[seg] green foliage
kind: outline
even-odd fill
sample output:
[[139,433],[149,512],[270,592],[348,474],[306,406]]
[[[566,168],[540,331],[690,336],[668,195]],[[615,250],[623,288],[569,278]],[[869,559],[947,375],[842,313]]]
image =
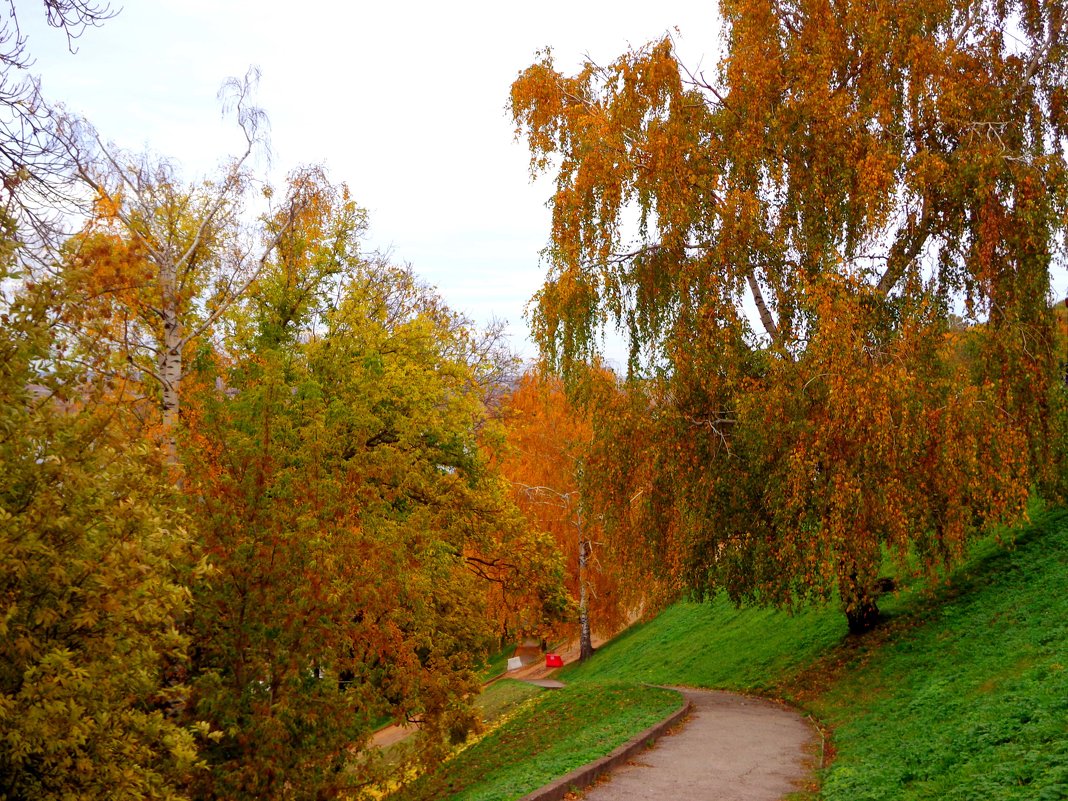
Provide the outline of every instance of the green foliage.
[[254,260],[238,211],[250,178],[241,166],[248,153],[233,164],[224,185],[183,189],[166,166],[116,160],[84,167],[87,181],[101,168],[95,219],[63,249],[61,274],[39,307],[6,306],[3,414],[2,629],[11,662],[0,666],[1,716],[14,721],[0,767],[10,797],[99,794],[107,786],[125,797],[164,796],[179,785],[195,798],[322,799],[358,794],[381,782],[390,765],[362,748],[382,717],[422,724],[412,759],[431,764],[478,725],[472,702],[488,640],[484,582],[528,587],[540,614],[551,617],[562,609],[562,568],[549,538],[529,531],[483,451],[488,399],[510,362],[492,332],[483,336],[406,270],[359,256],[366,215],[316,167],[294,172],[280,207],[262,220],[263,256]]
[[440,771],[422,777],[404,789],[388,797],[397,801],[412,801],[445,797],[466,801],[502,801],[519,798],[567,772],[605,755],[634,735],[658,722],[681,706],[680,694],[672,690],[607,683],[572,687],[546,692],[522,705],[503,727],[494,730],[447,762]]
[[555,556],[540,538],[529,538],[502,482],[485,462],[476,437],[485,420],[483,375],[490,367],[475,359],[473,332],[405,269],[346,259],[329,276],[339,291],[331,305],[290,303],[275,272],[291,270],[288,286],[303,295],[323,298],[315,259],[281,262],[264,279],[273,288],[270,303],[255,295],[249,302],[251,326],[238,319],[229,364],[207,365],[199,391],[187,400],[188,436],[184,446],[190,508],[214,573],[194,586],[192,711],[222,734],[203,749],[211,770],[196,787],[198,796],[217,798],[329,798],[381,782],[387,765],[376,759],[353,759],[383,715],[421,722],[416,758],[431,763],[476,725],[470,699],[478,689],[477,672],[489,643],[483,606],[485,572],[504,562],[515,580],[550,588],[552,573],[528,574],[537,563],[551,568]]
[[157,455],[149,447],[124,441],[120,422],[125,410],[108,402],[108,386],[92,384],[56,359],[53,320],[63,299],[49,295],[49,287],[29,287],[0,313],[0,797],[7,799],[178,798],[197,757],[192,734],[174,722],[186,690],[173,679],[184,663],[187,640],[176,628],[189,605],[181,566],[188,564],[188,545],[176,497],[159,472]]

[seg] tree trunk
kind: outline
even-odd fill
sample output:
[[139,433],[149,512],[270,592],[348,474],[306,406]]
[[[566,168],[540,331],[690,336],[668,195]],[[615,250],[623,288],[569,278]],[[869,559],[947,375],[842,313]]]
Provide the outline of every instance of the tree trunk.
[[180,398],[179,393],[182,376],[182,348],[180,324],[173,310],[166,310],[164,318],[164,341],[159,357],[159,370],[162,386],[162,425],[168,461],[171,465],[177,464],[178,460],[176,436],[180,410]]
[[873,597],[864,596],[856,600],[851,607],[846,609],[849,634],[854,635],[863,634],[875,628],[879,621],[880,613],[876,602]]
[[584,662],[592,656],[594,651],[592,644],[591,630],[589,616],[589,606],[587,574],[587,567],[590,547],[590,543],[580,534],[579,543],[579,583],[580,595],[579,612],[580,634],[580,650],[579,661]]
[[179,393],[182,376],[182,328],[177,307],[178,287],[177,269],[172,263],[159,265],[159,280],[161,300],[160,314],[163,325],[163,338],[158,356],[159,377],[162,387],[162,428],[168,463],[173,466],[178,464],[177,441],[177,431],[180,409]]
[[851,635],[861,635],[875,628],[879,622],[880,614],[877,604],[878,592],[878,580],[869,560],[858,561],[855,557],[844,557],[839,576],[839,589],[842,605],[847,618],[848,630]]

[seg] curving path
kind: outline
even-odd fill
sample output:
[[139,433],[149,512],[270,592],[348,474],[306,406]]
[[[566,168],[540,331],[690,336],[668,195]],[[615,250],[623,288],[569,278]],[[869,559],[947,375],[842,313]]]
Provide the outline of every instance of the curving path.
[[766,700],[720,692],[678,688],[693,704],[693,711],[680,730],[659,740],[653,748],[642,753],[626,765],[613,771],[607,780],[587,790],[583,797],[588,801],[777,801],[787,794],[800,789],[812,766],[811,749],[815,734],[807,723],[794,711]]

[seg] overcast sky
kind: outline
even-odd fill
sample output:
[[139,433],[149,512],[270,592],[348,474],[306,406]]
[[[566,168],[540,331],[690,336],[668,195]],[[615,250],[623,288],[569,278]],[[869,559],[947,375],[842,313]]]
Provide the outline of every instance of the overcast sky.
[[686,63],[714,68],[719,52],[719,27],[713,2],[569,0],[524,4],[493,2],[360,3],[323,0],[128,0],[117,17],[84,34],[71,55],[64,35],[45,26],[38,3],[23,0],[17,7],[46,96],[85,116],[108,139],[125,148],[154,150],[179,162],[187,179],[203,177],[240,145],[235,125],[222,121],[216,91],[227,76],[243,76],[251,64],[263,70],[257,101],[270,115],[273,182],[298,165],[324,162],[334,182],[345,181],[372,218],[369,247],[386,249],[439,289],[450,305],[484,323],[493,317],[509,320],[515,350],[534,356],[522,311],[543,277],[538,254],[548,238],[550,179],[530,183],[526,146],[516,140],[505,108],[511,81],[535,59],[535,51],[550,45],[559,68],[575,72],[586,54],[603,64],[672,30]]

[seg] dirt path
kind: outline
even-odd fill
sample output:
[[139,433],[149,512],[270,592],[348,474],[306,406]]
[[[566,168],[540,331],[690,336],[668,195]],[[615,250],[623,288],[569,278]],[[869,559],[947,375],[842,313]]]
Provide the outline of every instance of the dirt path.
[[632,762],[614,771],[606,781],[589,789],[583,797],[588,801],[747,801],[777,801],[788,793],[799,789],[810,768],[810,746],[815,734],[801,717],[789,709],[764,700],[718,692],[679,688],[694,704],[693,714],[678,732],[661,738],[653,748],[643,753]]

